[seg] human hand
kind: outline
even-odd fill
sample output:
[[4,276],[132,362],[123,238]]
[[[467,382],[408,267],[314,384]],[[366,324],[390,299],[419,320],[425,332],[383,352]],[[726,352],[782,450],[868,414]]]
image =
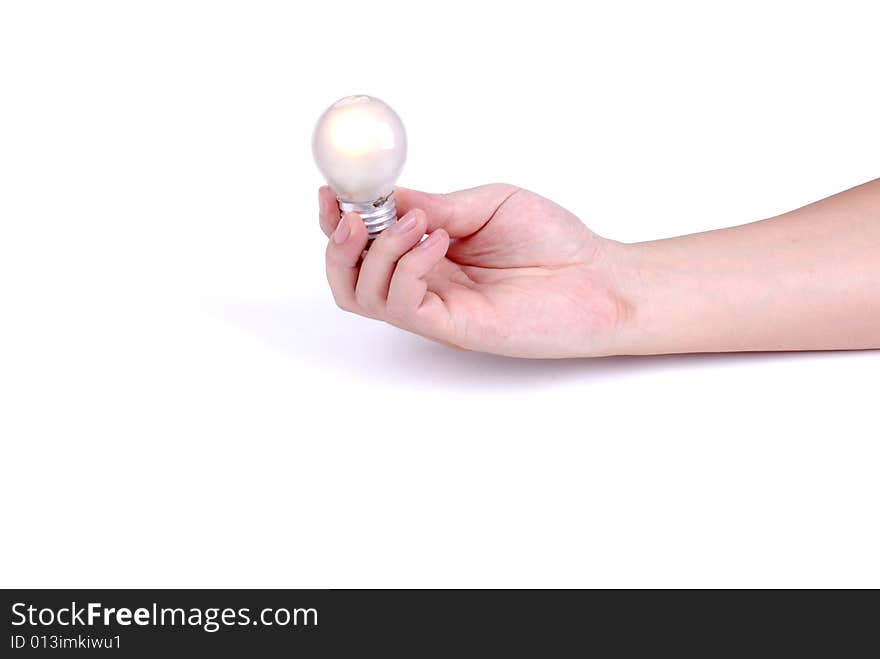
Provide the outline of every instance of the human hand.
[[399,188],[394,193],[400,220],[375,240],[366,254],[367,234],[359,215],[350,213],[341,218],[334,194],[326,186],[319,191],[320,225],[330,239],[326,251],[327,277],[336,302],[342,309],[386,322],[450,346],[517,357],[550,358],[615,354],[615,338],[628,318],[628,305],[615,273],[614,255],[618,244],[592,233],[578,218],[556,204],[533,193],[506,184],[492,184],[448,194],[432,194]]

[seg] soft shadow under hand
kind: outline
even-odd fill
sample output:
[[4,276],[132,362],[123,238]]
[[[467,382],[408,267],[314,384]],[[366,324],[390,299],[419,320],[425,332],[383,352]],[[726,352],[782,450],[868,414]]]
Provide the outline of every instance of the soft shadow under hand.
[[536,360],[511,358],[451,349],[385,324],[343,313],[329,300],[306,298],[259,302],[231,301],[214,301],[204,306],[208,313],[253,335],[293,358],[371,382],[392,381],[419,386],[428,383],[442,387],[510,388],[540,386],[575,379],[618,378],[660,371],[738,363],[744,360],[782,360],[801,353],[754,353],[608,357],[588,359]]

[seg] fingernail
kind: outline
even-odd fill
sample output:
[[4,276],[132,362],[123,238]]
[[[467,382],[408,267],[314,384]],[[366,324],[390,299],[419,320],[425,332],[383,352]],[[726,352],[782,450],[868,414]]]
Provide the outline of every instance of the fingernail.
[[341,244],[346,241],[350,234],[350,228],[349,223],[343,215],[333,235],[333,239],[336,244]]
[[409,211],[395,224],[393,225],[392,230],[395,234],[403,234],[411,230],[415,226],[417,218],[414,211]]
[[424,248],[429,248],[435,245],[439,241],[439,236],[436,231],[430,234],[427,238],[420,242],[419,247]]

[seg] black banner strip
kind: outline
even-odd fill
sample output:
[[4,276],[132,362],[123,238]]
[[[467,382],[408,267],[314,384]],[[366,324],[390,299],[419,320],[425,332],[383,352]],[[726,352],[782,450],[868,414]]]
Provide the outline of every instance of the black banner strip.
[[641,656],[645,651],[712,656],[720,652],[750,655],[789,654],[799,648],[831,656],[856,656],[877,643],[869,634],[876,625],[878,599],[875,591],[749,591],[339,590],[8,590],[3,592],[7,634],[2,656],[59,656],[73,651],[122,657],[201,656],[211,651],[245,657],[278,656],[336,657],[345,656],[496,656],[510,652],[541,657],[570,656],[600,652],[602,656]]

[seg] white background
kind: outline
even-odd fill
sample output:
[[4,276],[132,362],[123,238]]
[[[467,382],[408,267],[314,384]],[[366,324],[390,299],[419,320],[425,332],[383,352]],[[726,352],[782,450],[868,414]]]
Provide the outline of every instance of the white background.
[[880,353],[683,356],[530,362],[456,352],[335,309],[325,283],[310,138],[315,119],[335,98],[356,92],[376,95],[394,106],[407,124],[411,154],[401,184],[439,192],[499,180],[526,186],[570,208],[602,235],[631,242],[747,222],[783,212],[880,175],[879,19],[867,3],[537,3],[295,2],[5,2],[0,7],[0,284],[1,586],[297,587],[436,586],[880,586],[878,380]]

